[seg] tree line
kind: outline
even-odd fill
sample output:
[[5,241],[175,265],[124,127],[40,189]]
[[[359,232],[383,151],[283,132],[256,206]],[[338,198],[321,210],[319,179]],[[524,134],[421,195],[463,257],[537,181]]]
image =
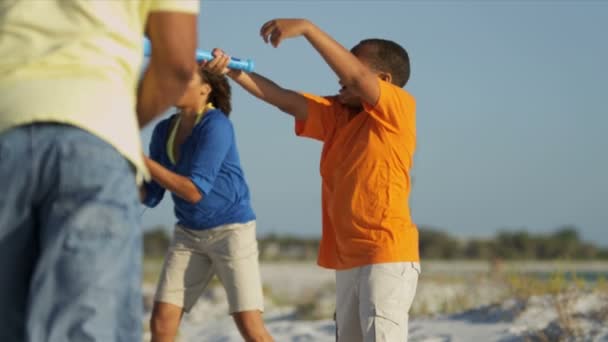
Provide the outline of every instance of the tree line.
[[[576,227],[570,226],[565,226],[548,233],[532,233],[523,229],[513,230],[501,230],[493,236],[486,238],[473,238],[467,239],[459,238],[441,229],[427,226],[419,226],[420,256],[424,259],[460,259],[483,260],[497,259],[512,260],[545,260],[564,259],[575,260],[608,259],[608,248],[599,246],[582,240]],[[259,238],[260,259],[265,260],[310,260],[315,258],[319,243],[318,238],[306,238],[289,235],[269,234]],[[144,233],[144,253],[146,257],[163,257],[169,245],[170,237],[165,228],[157,227]]]

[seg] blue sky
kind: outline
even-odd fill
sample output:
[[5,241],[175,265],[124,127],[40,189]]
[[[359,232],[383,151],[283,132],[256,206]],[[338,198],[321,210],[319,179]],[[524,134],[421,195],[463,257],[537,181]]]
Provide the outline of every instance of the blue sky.
[[[221,47],[233,56],[254,59],[257,71],[285,87],[321,94],[333,94],[338,90],[337,78],[303,38],[285,41],[278,49],[265,45],[259,36],[259,27],[267,20],[279,17],[302,17],[310,19],[348,48],[365,38],[378,37],[394,40],[407,48],[412,62],[412,77],[406,87],[417,99],[418,149],[416,153],[411,205],[416,224],[439,227],[457,236],[489,236],[504,228],[546,232],[568,223],[578,226],[584,238],[608,246],[608,139],[606,133],[608,129],[608,3],[586,1],[491,1],[423,1],[233,1],[203,1],[199,22],[199,48]],[[260,234],[271,232],[312,236],[320,235],[320,179],[318,170],[320,143],[294,137],[292,120],[274,108],[253,98],[233,84],[233,119],[243,165],[251,190]],[[160,207],[147,210],[143,215],[144,227],[173,224],[172,204],[168,196]],[[148,145],[152,124],[142,132],[143,143]]]

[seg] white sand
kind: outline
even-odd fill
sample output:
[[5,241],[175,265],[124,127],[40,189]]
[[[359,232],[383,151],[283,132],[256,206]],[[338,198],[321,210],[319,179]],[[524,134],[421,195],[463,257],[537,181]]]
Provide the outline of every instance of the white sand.
[[[526,302],[510,299],[494,305],[482,305],[474,309],[455,314],[435,316],[431,318],[415,318],[410,321],[410,342],[457,342],[482,341],[486,342],[547,341],[608,341],[608,299],[605,294],[580,292],[567,298],[547,296],[533,297]],[[333,308],[333,297],[332,293],[333,273],[310,264],[263,264],[262,273],[265,284],[271,294],[267,297],[265,319],[269,330],[277,342],[292,341],[335,342],[335,330],[333,321],[327,318],[318,320],[304,320],[297,312],[295,305],[284,305],[290,298],[293,304],[313,300],[320,303],[322,315],[327,316]],[[226,296],[221,288],[209,289],[190,314],[185,315],[180,331],[180,341],[229,342],[243,341],[227,312]],[[456,285],[428,283],[420,286],[416,301],[427,305],[440,307],[441,300],[462,292],[479,290]],[[486,303],[497,292],[482,284],[478,303]],[[560,313],[557,303],[569,303]],[[573,337],[566,339],[568,326],[572,329]]]

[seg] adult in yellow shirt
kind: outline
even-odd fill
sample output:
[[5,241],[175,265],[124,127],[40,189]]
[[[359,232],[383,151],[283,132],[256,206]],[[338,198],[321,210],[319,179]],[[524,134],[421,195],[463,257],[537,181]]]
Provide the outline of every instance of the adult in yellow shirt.
[[[98,1],[74,0],[58,1],[2,0],[0,4],[0,147],[0,265],[3,275],[0,280],[0,341],[141,341],[141,232],[139,223],[137,182],[146,177],[138,128],[163,112],[183,94],[195,68],[196,23],[200,2],[185,0],[162,0]],[[137,84],[142,61],[142,38],[145,33],[151,38],[154,48],[149,65],[138,88]]]
[[245,89],[255,96],[294,116],[296,134],[323,142],[320,167],[322,182],[322,210],[323,228],[318,260],[320,266],[336,270],[336,321],[338,342],[402,342],[408,339],[408,312],[415,294],[419,274],[418,231],[411,218],[408,201],[410,190],[410,175],[415,147],[415,98],[402,88],[408,81],[410,73],[409,55],[398,43],[382,39],[365,39],[349,51],[309,21],[301,19],[276,19],[263,24],[260,33],[265,41],[277,47],[283,39],[302,36],[315,48],[340,79],[341,90],[337,96],[325,97],[298,93],[281,87],[258,74],[223,70]]

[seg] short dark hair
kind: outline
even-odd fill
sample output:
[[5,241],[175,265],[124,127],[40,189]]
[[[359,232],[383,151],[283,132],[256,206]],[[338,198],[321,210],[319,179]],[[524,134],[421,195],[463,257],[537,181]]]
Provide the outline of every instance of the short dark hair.
[[378,71],[391,73],[392,79],[392,83],[401,87],[405,86],[409,79],[410,75],[410,61],[407,51],[401,46],[393,41],[376,38],[366,39],[361,41],[354,47],[350,51],[354,53],[363,46],[367,46],[372,48],[370,54],[366,56],[371,64],[370,66]]

